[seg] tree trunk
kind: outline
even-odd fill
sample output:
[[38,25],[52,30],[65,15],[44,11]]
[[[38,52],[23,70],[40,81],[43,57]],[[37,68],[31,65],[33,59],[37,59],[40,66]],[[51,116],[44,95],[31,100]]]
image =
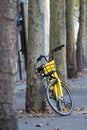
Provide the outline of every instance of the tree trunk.
[[31,0],[33,1],[29,1],[29,14],[28,31],[28,36],[27,53],[27,81],[26,98],[26,111],[29,112],[33,111],[37,113],[43,111],[45,111],[46,107],[44,91],[44,86],[41,80],[37,77],[36,78],[35,72],[35,68],[37,65],[36,60],[41,54],[45,54],[45,39],[46,41],[45,37],[46,33],[45,32],[45,21],[46,23],[45,16],[45,5],[47,1],[47,0],[43,1],[45,0]]
[[68,78],[76,77],[77,68],[76,63],[76,58],[75,43],[74,28],[74,20],[73,16],[74,6],[74,0],[66,0],[66,48],[67,46],[66,51],[67,66],[67,72]]
[[86,0],[82,0],[84,1],[80,0],[80,7],[79,11],[80,9],[79,23],[79,28],[77,42],[77,67],[78,71],[82,71],[83,65],[84,67],[85,57],[85,50],[86,40],[85,31],[86,17]]
[[16,55],[16,45],[17,41],[16,32],[16,21],[15,16],[17,12],[16,10],[17,4],[16,6],[17,2],[16,0],[11,0],[13,1],[5,0],[7,1],[0,0],[0,130],[18,130],[17,121],[16,110],[14,104],[15,104],[14,99],[14,92],[15,82],[16,66],[15,67],[16,61],[15,59]]
[[[51,0],[50,3],[50,51],[54,48],[62,44],[66,45],[66,39],[65,24],[65,1],[63,0],[59,1],[59,0],[54,1],[56,0]],[[66,80],[67,79],[67,75],[66,72],[67,74],[66,67],[66,50],[64,47],[60,52],[56,53],[55,58],[55,62],[56,60],[57,67],[60,73],[60,76],[64,79]]]
[[[85,44],[86,54],[85,64],[87,67],[87,12],[86,14],[86,31],[85,29],[86,33],[85,31],[86,39],[86,46]],[[87,11],[87,0],[86,1],[86,13]]]

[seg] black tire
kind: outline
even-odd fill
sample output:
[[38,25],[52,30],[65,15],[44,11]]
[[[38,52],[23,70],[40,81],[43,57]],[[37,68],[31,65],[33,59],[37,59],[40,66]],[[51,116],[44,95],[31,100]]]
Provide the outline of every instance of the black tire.
[[55,85],[53,84],[57,84],[57,83],[55,80],[51,82],[47,85],[46,92],[46,94],[47,100],[52,109],[58,114],[65,116],[70,114],[73,110],[74,106],[72,95],[68,87],[68,85],[65,85],[67,84],[61,81],[61,83],[63,91],[63,97],[58,97],[60,98],[56,99],[55,95],[51,89],[49,89]]

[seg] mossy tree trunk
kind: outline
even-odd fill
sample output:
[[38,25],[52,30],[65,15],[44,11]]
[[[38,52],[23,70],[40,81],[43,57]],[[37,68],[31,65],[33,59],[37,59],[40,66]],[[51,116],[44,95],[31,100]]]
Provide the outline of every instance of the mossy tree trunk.
[[16,48],[17,38],[16,33],[17,35],[16,28],[16,20],[15,16],[17,12],[17,0],[10,0],[12,1],[7,0],[3,1],[4,0],[0,0],[0,130],[18,130],[17,121],[17,115],[15,107],[14,96],[15,79],[16,71]]

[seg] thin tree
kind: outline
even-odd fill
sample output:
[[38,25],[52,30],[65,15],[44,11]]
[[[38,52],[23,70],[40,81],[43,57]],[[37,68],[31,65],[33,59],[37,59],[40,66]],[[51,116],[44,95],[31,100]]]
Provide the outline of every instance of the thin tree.
[[46,107],[44,91],[44,87],[42,82],[43,81],[39,79],[35,74],[35,68],[37,65],[36,60],[40,55],[45,53],[45,22],[45,7],[46,1],[42,0],[29,0],[29,13],[28,11],[29,15],[28,28],[28,36],[27,53],[27,80],[26,97],[26,111],[28,112],[32,112],[32,111],[37,113],[43,111],[45,111]]
[[66,0],[66,52],[67,66],[67,72],[68,78],[76,77],[77,73],[77,69],[76,58],[75,43],[74,28],[74,16],[73,18],[74,5],[75,1],[73,0]]
[[[50,51],[54,48],[60,45],[64,44],[66,46],[66,37],[65,24],[65,1],[63,0],[59,1],[59,0],[54,1],[56,0],[50,0]],[[57,67],[59,71],[59,73],[61,77],[62,78],[66,80],[67,78],[66,63],[66,48],[67,47],[64,48],[59,52],[55,55],[55,59],[57,66]]]
[[79,28],[77,40],[77,67],[78,71],[82,71],[83,65],[84,67],[85,59],[85,53],[86,55],[85,50],[86,45],[85,47],[86,43],[86,37],[85,33],[86,21],[86,0],[82,0],[84,1],[80,0],[80,6],[79,10],[80,14],[79,19]]
[[16,33],[16,20],[15,16],[17,12],[16,9],[17,5],[17,0],[10,0],[12,1],[6,0],[7,1],[0,0],[0,130],[18,130],[17,121],[17,116],[16,110],[14,104],[15,106],[14,98],[14,94],[15,80],[16,68],[15,64],[16,62],[15,57],[16,59],[16,44],[17,40]]

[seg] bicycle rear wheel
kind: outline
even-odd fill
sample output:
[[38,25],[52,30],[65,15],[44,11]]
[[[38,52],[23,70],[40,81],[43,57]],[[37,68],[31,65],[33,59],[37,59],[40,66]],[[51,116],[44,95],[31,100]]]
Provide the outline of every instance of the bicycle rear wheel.
[[52,109],[58,114],[65,116],[70,114],[73,110],[74,106],[72,95],[67,85],[65,84],[61,81],[61,84],[63,92],[63,97],[58,97],[58,99],[56,99],[55,95],[52,88],[53,88],[56,83],[57,85],[57,83],[55,80],[51,82],[47,85],[46,92],[46,94],[47,100]]

